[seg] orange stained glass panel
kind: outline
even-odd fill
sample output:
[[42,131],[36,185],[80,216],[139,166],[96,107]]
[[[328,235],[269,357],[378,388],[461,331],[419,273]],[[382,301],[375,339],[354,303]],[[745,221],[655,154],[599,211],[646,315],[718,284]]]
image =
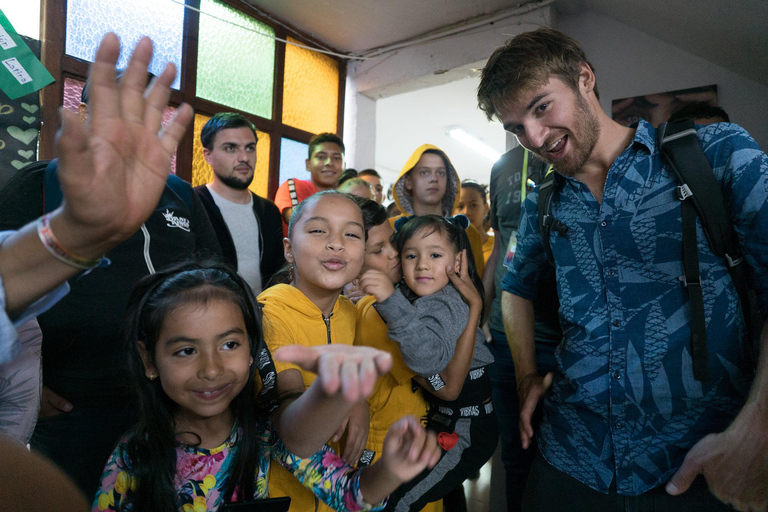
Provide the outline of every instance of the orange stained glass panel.
[[[200,135],[203,127],[210,117],[196,113],[194,121],[194,138],[192,172],[192,186],[196,186],[208,183],[213,180],[213,171],[211,167],[205,160],[203,153],[203,147],[200,141]],[[258,140],[257,145],[257,161],[253,181],[249,188],[252,192],[267,199],[269,176],[270,135],[268,133],[257,131]]]
[[[283,92],[283,108],[282,119],[285,124],[313,133],[329,132],[336,133],[339,95],[339,63],[330,57],[314,51],[287,44],[285,58],[285,70]],[[288,38],[289,42],[297,43],[296,39]]]

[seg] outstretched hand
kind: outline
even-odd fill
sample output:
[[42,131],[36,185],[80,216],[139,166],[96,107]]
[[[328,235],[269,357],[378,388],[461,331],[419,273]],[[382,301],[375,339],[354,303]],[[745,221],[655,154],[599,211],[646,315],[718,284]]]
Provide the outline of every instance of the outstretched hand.
[[63,246],[84,257],[98,257],[137,231],[158,203],[168,177],[171,159],[193,115],[191,106],[184,104],[179,107],[172,121],[161,130],[162,115],[169,98],[176,71],[173,64],[168,64],[163,72],[147,87],[147,69],[152,57],[152,41],[145,37],[136,46],[121,81],[117,82],[115,67],[120,51],[120,44],[116,35],[111,33],[104,36],[90,70],[89,116],[85,127],[76,114],[61,109],[62,125],[57,142],[59,156],[59,179],[64,197],[64,202],[59,212],[58,227],[53,229]]
[[382,462],[391,476],[396,480],[404,483],[409,481],[418,475],[425,469],[434,467],[440,459],[442,452],[437,440],[435,433],[424,429],[417,419],[412,416],[406,416],[394,424],[389,430],[385,438],[382,453]]
[[367,397],[371,394],[377,378],[389,371],[392,365],[392,358],[389,353],[368,347],[331,344],[313,347],[308,347],[297,345],[282,347],[275,351],[273,355],[275,359],[296,364],[305,370],[316,374],[324,392],[329,395],[341,393],[348,402],[354,402]]

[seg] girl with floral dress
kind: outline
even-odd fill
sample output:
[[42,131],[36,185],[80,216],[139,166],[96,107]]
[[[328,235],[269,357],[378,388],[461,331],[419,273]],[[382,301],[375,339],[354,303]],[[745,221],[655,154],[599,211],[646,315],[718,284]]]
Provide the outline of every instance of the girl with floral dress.
[[287,407],[307,421],[303,439],[285,446],[266,418],[266,410],[256,404],[256,372],[262,379],[262,397],[273,396],[274,366],[263,341],[250,288],[230,269],[189,264],[144,278],[134,290],[129,301],[126,335],[130,349],[129,364],[137,389],[140,420],[116,448],[106,466],[92,511],[202,512],[220,510],[224,504],[269,497],[267,474],[272,459],[290,471],[321,500],[338,510],[380,509],[388,493],[439,459],[439,451],[434,434],[426,433],[412,417],[392,427],[382,463],[367,470],[354,470],[323,444],[329,430],[339,427],[331,422],[326,429],[316,428],[312,419],[327,418],[331,410],[344,412],[372,389],[376,376],[388,370],[390,357],[377,351],[338,351],[331,348],[285,347],[275,355],[318,374],[317,383]]

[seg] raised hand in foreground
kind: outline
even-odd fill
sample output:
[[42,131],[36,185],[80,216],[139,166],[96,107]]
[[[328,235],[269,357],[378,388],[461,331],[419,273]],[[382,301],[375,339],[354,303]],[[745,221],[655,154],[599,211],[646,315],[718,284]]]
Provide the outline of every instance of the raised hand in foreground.
[[434,433],[423,428],[417,419],[411,416],[406,416],[390,427],[384,442],[382,458],[362,473],[360,484],[360,490],[366,502],[373,504],[378,503],[404,483],[409,481],[421,473],[425,469],[434,467],[440,459],[442,453]]

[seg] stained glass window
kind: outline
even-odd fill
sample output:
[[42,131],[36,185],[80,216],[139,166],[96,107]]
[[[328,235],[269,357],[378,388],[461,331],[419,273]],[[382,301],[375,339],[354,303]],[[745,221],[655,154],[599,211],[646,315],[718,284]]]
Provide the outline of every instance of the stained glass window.
[[[134,0],[127,2],[96,0],[67,0],[66,39],[65,50],[68,55],[93,62],[99,42],[104,34],[110,31],[117,33],[121,40],[122,47],[117,66],[121,70],[127,67],[129,54],[143,35],[150,37],[154,43],[154,57],[150,66],[150,71],[158,75],[168,62],[174,62],[178,71],[181,67],[184,5],[172,1],[144,0]],[[179,89],[179,73],[172,87]]]
[[270,119],[272,118],[272,106],[275,48],[274,29],[228,6],[213,0],[202,0],[201,8],[197,69],[197,96],[218,103]]
[[22,1],[14,1],[2,2],[1,6],[3,13],[11,23],[17,33],[38,40],[40,39],[40,0],[26,0]]
[[[213,180],[213,170],[205,160],[203,153],[203,147],[200,141],[200,135],[203,127],[210,117],[204,115],[196,114],[194,121],[194,138],[193,153],[192,176],[192,185],[195,186],[208,183]],[[253,181],[249,187],[250,190],[261,197],[267,197],[269,177],[269,165],[270,137],[268,133],[257,131],[258,142],[257,143],[257,161]]]
[[[288,44],[286,48],[283,94],[283,123],[313,133],[330,132],[335,133],[337,129],[339,78],[339,67],[337,61],[323,54]],[[299,42],[289,37],[289,42]]]
[[77,80],[69,77],[64,78],[63,107],[76,113],[81,102],[81,95],[84,85],[84,81]]
[[[83,81],[78,80],[68,77],[64,80],[63,103],[63,107],[76,113],[81,102],[81,93],[84,85]],[[164,110],[162,121],[163,127],[171,120],[177,109],[171,106],[167,106]],[[176,166],[176,154],[174,154],[171,163],[171,172],[175,174]]]
[[281,185],[286,179],[293,178],[307,180],[311,180],[311,175],[306,169],[306,161],[308,154],[308,144],[298,142],[290,139],[282,138],[281,143],[279,181]]

